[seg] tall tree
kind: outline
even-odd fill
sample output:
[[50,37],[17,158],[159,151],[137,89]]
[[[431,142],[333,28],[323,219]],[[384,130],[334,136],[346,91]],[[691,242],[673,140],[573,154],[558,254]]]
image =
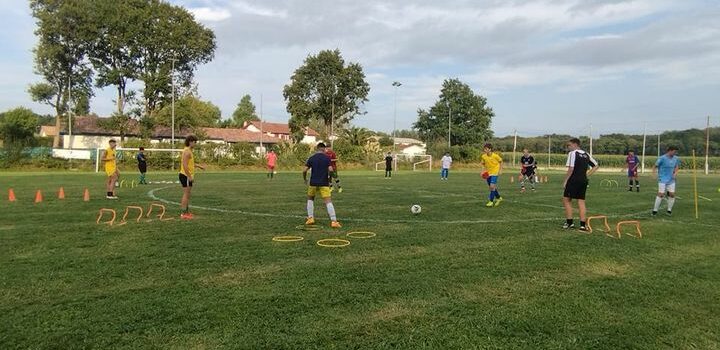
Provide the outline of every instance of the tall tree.
[[[43,77],[45,81],[32,85],[28,91],[34,101],[50,105],[55,111],[55,125],[58,131],[61,130],[61,120],[68,110],[69,98],[83,96],[88,100],[92,95],[91,83],[92,73],[87,61],[88,43],[94,32],[89,17],[92,12],[91,7],[86,5],[84,0],[31,0],[30,7],[37,22],[37,27],[35,33],[38,38],[38,43],[34,50],[35,72]],[[53,140],[53,147],[59,147],[59,132]]]
[[199,65],[209,62],[213,59],[216,46],[215,36],[212,30],[205,27],[194,19],[193,15],[184,8],[179,6],[174,6],[162,1],[151,1],[141,14],[144,22],[137,24],[141,29],[139,40],[140,59],[138,63],[138,79],[144,82],[143,98],[145,115],[150,116],[170,101],[172,88],[172,77],[175,77],[176,86],[187,90],[191,88],[194,73]]
[[244,95],[241,99],[233,113],[233,124],[236,126],[242,126],[246,122],[251,121],[255,121],[259,120],[256,111],[255,105],[252,103],[250,95]]
[[343,130],[343,138],[352,145],[357,146],[363,146],[369,142],[372,133],[369,129],[353,126]]
[[[196,129],[200,127],[216,127],[220,123],[221,113],[220,108],[210,102],[202,101],[199,97],[192,95],[185,95],[176,102],[175,111],[175,123],[176,129],[181,129],[185,128],[192,129]],[[156,114],[156,123],[160,125],[171,126],[171,106],[166,106]]]
[[309,125],[311,120],[320,120],[324,124],[327,134],[332,128],[333,115],[335,125],[342,126],[350,122],[356,115],[360,114],[360,105],[367,101],[367,96],[370,89],[360,64],[356,63],[346,64],[339,50],[324,50],[313,56],[309,56],[305,59],[304,64],[295,71],[291,78],[291,82],[284,87],[284,95],[287,105],[287,110],[291,115],[290,126],[296,141],[302,134],[302,130]]
[[492,138],[493,134],[490,128],[491,121],[494,116],[494,112],[487,104],[487,99],[480,95],[476,95],[469,86],[457,79],[449,79],[444,81],[438,100],[429,110],[419,109],[417,122],[412,127],[418,131],[422,140],[426,142],[443,139],[447,141],[450,118],[451,144],[460,145],[478,143]]

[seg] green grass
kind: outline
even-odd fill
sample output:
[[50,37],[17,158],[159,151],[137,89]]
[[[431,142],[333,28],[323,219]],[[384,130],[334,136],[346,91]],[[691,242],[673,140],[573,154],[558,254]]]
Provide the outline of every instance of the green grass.
[[[649,177],[643,178],[641,194],[599,187],[600,179],[613,178],[624,184],[622,176],[599,174],[592,179],[588,195],[589,213],[611,215],[611,225],[621,219],[640,219],[645,237],[614,239],[598,234],[562,231],[560,175],[555,175],[535,193],[520,194],[505,175],[499,188],[506,199],[499,208],[484,208],[487,192],[477,173],[451,173],[450,182],[440,182],[438,174],[403,172],[386,181],[379,172],[341,172],[345,192],[333,196],[343,230],[297,231],[305,213],[304,187],[299,173],[283,173],[270,183],[261,173],[200,173],[191,204],[214,210],[195,208],[195,221],[142,222],[112,227],[94,224],[98,208],[153,203],[152,195],[164,201],[179,202],[179,185],[152,185],[119,191],[120,200],[113,202],[102,199],[104,176],[86,173],[0,174],[0,348],[73,349],[79,348],[172,349],[248,348],[257,349],[329,348],[346,349],[426,348],[711,349],[720,348],[720,198],[718,177],[699,177],[700,194],[710,200],[700,200],[701,220],[694,220],[691,178],[680,178],[674,216],[649,217],[656,187]],[[376,231],[375,239],[349,239],[352,244],[344,248],[323,248],[316,245],[318,238],[343,238],[348,231]],[[280,243],[271,241],[275,235],[304,235],[302,242]],[[318,200],[315,210],[320,223],[327,226],[327,214]],[[174,173],[150,174],[149,180],[176,180]],[[43,189],[46,198],[42,204],[32,204],[35,189]],[[410,204],[421,204],[424,212],[416,217],[409,213]],[[61,202],[53,194],[62,184],[68,198]],[[7,203],[7,188],[12,187],[20,201]],[[90,187],[93,201],[81,202],[84,187]],[[177,217],[179,206],[168,203],[169,212]]]

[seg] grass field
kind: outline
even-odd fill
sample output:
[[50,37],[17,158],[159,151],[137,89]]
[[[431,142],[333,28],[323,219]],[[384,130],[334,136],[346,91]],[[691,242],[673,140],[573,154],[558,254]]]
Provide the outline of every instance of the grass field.
[[[640,219],[645,238],[613,239],[597,233],[590,235],[560,229],[563,219],[559,173],[533,193],[522,194],[503,176],[500,191],[506,199],[498,208],[484,208],[487,192],[476,172],[451,173],[449,182],[440,182],[438,173],[399,173],[391,181],[374,172],[341,172],[345,191],[333,197],[343,229],[330,231],[324,206],[317,202],[315,211],[323,230],[309,233],[295,228],[305,220],[305,190],[299,173],[282,173],[271,183],[260,173],[200,173],[193,194],[195,221],[142,222],[113,227],[95,224],[97,209],[165,201],[174,217],[179,214],[180,185],[161,184],[119,189],[120,201],[105,201],[101,175],[85,173],[0,173],[0,349],[114,349],[210,349],[214,348],[271,349],[321,348],[354,349],[421,348],[716,349],[720,346],[720,178],[699,177],[701,220],[694,220],[691,179],[686,175],[679,179],[678,200],[673,216],[649,217],[656,187],[649,177],[642,178],[643,193],[626,193],[622,176],[598,174],[592,180],[588,195],[589,213],[610,215],[612,225],[622,219]],[[346,238],[352,243],[344,248],[320,248],[315,241],[327,237]],[[373,231],[378,236],[364,240],[344,237],[350,231]],[[303,235],[303,242],[273,243],[273,236]],[[603,178],[619,180],[619,190],[599,187]],[[175,180],[176,174],[150,174],[149,181]],[[35,189],[44,190],[45,202],[32,204]],[[408,211],[411,204],[421,204],[424,212],[415,217]],[[9,204],[5,195],[12,186],[19,202]],[[53,194],[63,185],[68,198],[60,202]],[[91,189],[92,201],[81,201],[83,188]]]

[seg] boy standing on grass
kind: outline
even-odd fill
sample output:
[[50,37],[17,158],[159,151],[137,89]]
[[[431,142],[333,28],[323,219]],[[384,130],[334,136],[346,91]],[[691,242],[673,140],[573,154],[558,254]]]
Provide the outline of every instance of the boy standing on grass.
[[[343,192],[338,175],[337,166],[337,156],[335,152],[328,146],[325,152],[326,156],[330,159],[331,168],[330,173],[330,190],[332,191],[334,185],[337,189],[339,194]],[[335,180],[334,184],[332,183],[333,179]]]
[[391,178],[392,176],[392,168],[393,158],[391,152],[388,152],[384,160],[385,160],[386,169],[385,170],[385,178]]
[[562,227],[566,229],[574,228],[573,217],[572,199],[577,199],[580,219],[580,231],[587,231],[586,222],[586,212],[585,197],[588,184],[588,176],[593,174],[598,168],[598,163],[587,153],[580,149],[580,140],[574,137],[568,141],[567,146],[569,150],[566,166],[567,166],[567,171],[563,186],[564,188],[563,201],[566,217],[566,222]]
[[115,185],[119,177],[119,171],[117,170],[116,157],[116,141],[112,138],[109,142],[109,147],[105,150],[104,155],[102,159],[107,177],[106,184],[106,199],[119,199],[115,194]]
[[520,160],[521,164],[521,175],[522,177],[520,185],[521,185],[521,192],[525,192],[525,182],[528,181],[530,182],[531,190],[535,192],[535,176],[536,162],[533,156],[529,152],[529,151],[526,147],[523,151],[523,155]]
[[275,169],[277,160],[277,156],[275,152],[271,149],[266,155],[268,172],[267,177],[272,180],[274,177]]
[[451,166],[452,162],[452,159],[449,152],[445,152],[444,156],[441,159],[441,180],[448,180],[449,170]]
[[500,195],[497,189],[497,182],[502,170],[502,166],[503,160],[497,153],[493,152],[492,146],[489,142],[484,145],[484,153],[481,157],[481,161],[485,170],[488,174],[487,181],[490,193],[489,194],[489,200],[485,206],[488,207],[498,206],[503,199]]
[[147,170],[147,162],[146,157],[144,153],[144,147],[140,147],[137,155],[136,158],[138,162],[138,167],[140,174],[139,180],[139,184],[148,184],[145,180],[145,178]]
[[634,151],[629,151],[626,158],[626,162],[628,170],[629,186],[628,191],[633,192],[633,180],[638,193],[640,189],[638,177],[638,167],[640,163],[639,158],[635,155]]
[[183,194],[181,202],[181,210],[182,208],[181,219],[189,220],[194,218],[193,214],[189,210],[189,201],[191,196],[191,192],[194,180],[195,167],[205,170],[200,164],[195,164],[193,152],[192,152],[197,142],[197,137],[190,135],[185,138],[185,147],[182,152],[179,174],[179,179],[180,183],[183,188]]
[[679,169],[680,159],[676,156],[677,148],[673,146],[669,146],[666,153],[657,160],[653,168],[653,176],[656,176],[658,180],[658,192],[656,197],[652,215],[656,216],[662,202],[663,198],[667,192],[667,214],[671,216],[675,200],[676,177]]
[[[331,182],[330,173],[332,169],[330,158],[326,155],[325,148],[325,144],[321,142],[317,146],[316,153],[309,158],[306,163],[306,167],[303,172],[303,179],[306,185],[310,184],[307,191],[307,219],[304,225],[312,225],[315,223],[314,216],[314,202],[316,194],[319,193],[326,205],[327,211],[330,217],[332,228],[342,228],[337,219],[334,206],[331,199],[330,180]],[[308,184],[307,173],[311,169],[311,176]]]

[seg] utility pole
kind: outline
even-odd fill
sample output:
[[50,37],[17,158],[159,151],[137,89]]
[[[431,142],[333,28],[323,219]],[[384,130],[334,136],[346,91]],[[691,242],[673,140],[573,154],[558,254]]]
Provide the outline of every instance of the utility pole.
[[647,131],[647,123],[644,124],[644,125],[642,153],[641,168],[641,173],[645,173],[645,158],[646,150],[645,152],[646,147]]
[[396,152],[396,130],[397,108],[397,97],[398,87],[402,86],[401,82],[396,81],[392,83],[392,85],[395,89],[394,90],[394,110],[393,129],[393,133],[392,137],[393,141],[393,154],[397,153]]
[[451,117],[452,119],[451,106],[449,99],[447,102],[448,110],[448,149],[450,149],[451,145]]
[[705,159],[705,175],[709,175],[709,150],[710,130],[710,116],[707,116],[706,133],[706,138]]
[[[171,109],[171,149],[174,150],[175,148],[175,73],[175,64],[176,60],[175,56],[169,60],[171,60],[171,78],[172,86]],[[173,155],[172,169],[174,170],[175,160],[174,151],[170,153]]]

